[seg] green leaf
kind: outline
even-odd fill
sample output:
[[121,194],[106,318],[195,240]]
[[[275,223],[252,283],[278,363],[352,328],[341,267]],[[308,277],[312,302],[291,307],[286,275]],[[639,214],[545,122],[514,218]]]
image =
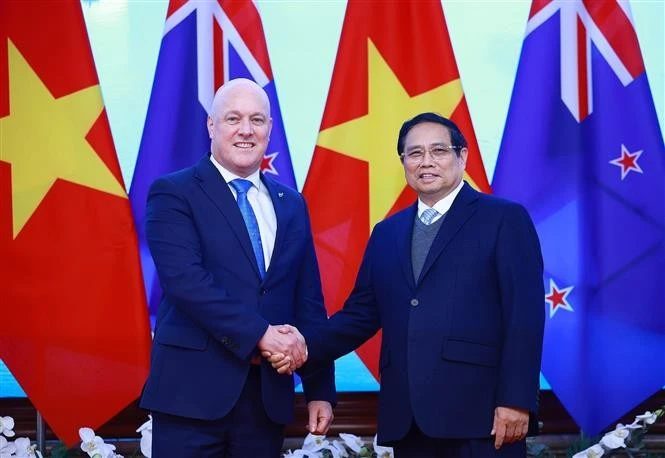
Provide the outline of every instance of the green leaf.
[[[68,458],[71,456],[69,451],[66,446],[62,443],[58,443],[51,451],[50,457],[53,458]],[[44,456],[48,456],[45,453]]]
[[372,456],[372,452],[365,446],[363,446],[360,451],[358,455],[360,457],[365,457],[369,458]]

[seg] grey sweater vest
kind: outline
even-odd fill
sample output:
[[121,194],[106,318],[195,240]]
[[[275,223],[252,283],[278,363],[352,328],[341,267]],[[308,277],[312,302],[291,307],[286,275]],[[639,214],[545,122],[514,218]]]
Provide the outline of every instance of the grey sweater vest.
[[441,225],[445,218],[446,214],[430,225],[425,225],[416,215],[412,236],[412,247],[411,254],[414,277],[415,282],[417,283],[426,259],[428,253]]

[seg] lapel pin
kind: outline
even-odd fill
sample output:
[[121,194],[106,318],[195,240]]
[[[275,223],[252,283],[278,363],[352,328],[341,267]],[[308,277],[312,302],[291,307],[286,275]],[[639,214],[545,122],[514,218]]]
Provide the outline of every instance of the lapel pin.
[[284,192],[278,192],[278,197],[281,198],[284,196]]

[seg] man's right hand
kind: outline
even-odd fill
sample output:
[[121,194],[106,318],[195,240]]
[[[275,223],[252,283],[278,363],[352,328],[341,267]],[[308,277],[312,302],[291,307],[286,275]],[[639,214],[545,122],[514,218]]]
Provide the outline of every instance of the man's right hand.
[[307,358],[307,351],[305,341],[303,337],[295,327],[289,325],[275,326],[270,325],[257,345],[262,354],[277,370],[281,374],[288,373],[290,374],[304,364]]

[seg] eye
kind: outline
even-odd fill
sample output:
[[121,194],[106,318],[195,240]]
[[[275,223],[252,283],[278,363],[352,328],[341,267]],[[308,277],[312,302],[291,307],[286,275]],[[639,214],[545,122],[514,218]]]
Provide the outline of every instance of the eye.
[[262,117],[255,117],[251,119],[251,122],[255,125],[260,126],[264,124],[265,124],[265,119]]
[[225,119],[225,121],[229,124],[236,124],[238,123],[240,119],[238,116],[234,115],[228,115]]
[[418,159],[422,158],[423,154],[423,152],[418,150],[416,150],[408,153],[407,152],[407,157],[411,159]]

